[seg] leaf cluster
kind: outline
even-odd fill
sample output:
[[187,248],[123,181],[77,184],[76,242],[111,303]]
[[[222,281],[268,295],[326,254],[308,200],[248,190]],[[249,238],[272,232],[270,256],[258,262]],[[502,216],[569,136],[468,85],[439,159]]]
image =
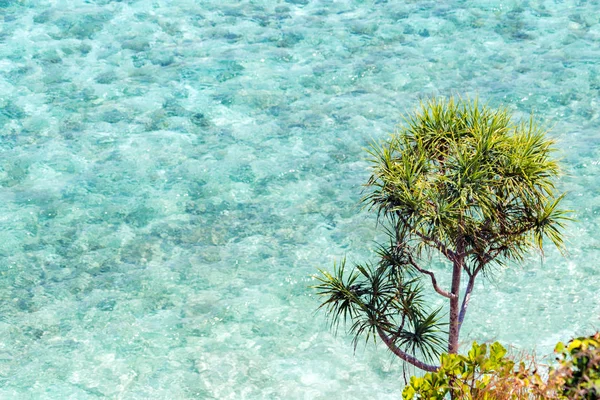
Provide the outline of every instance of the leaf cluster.
[[568,344],[558,343],[554,351],[558,354],[559,367],[553,373],[554,378],[560,380],[561,384],[561,392],[566,398],[573,399],[600,399],[600,332],[588,337],[582,337],[571,340]]
[[397,238],[398,242],[417,241],[420,247],[457,250],[457,239],[461,237],[464,250],[474,268],[484,265],[493,260],[520,259],[530,247],[542,249],[542,237],[547,237],[557,246],[563,246],[560,231],[566,218],[566,211],[560,209],[559,204],[564,195],[557,195],[554,182],[559,173],[558,163],[550,157],[554,149],[554,141],[548,138],[545,131],[536,125],[532,117],[528,122],[512,123],[510,111],[505,108],[494,109],[471,101],[450,98],[449,100],[430,100],[412,115],[405,117],[405,124],[384,143],[373,145],[370,151],[372,158],[372,175],[366,186],[372,190],[363,200],[381,216],[394,215],[396,221],[409,229],[399,230],[404,236]]
[[548,383],[541,377],[534,365],[529,366],[522,362],[517,363],[506,356],[507,352],[505,348],[497,342],[488,347],[484,344],[480,345],[474,342],[471,349],[467,355],[451,354],[442,354],[441,359],[441,367],[437,372],[429,373],[422,377],[411,377],[410,384],[406,386],[403,392],[403,399],[408,400],[419,399],[442,400],[450,396],[454,399],[475,400],[559,399],[555,387],[552,382]]
[[423,289],[416,279],[412,279],[403,272],[396,255],[394,259],[384,258],[376,265],[358,265],[346,272],[346,260],[334,266],[333,274],[320,269],[321,275],[316,277],[321,283],[315,286],[319,295],[326,296],[320,308],[325,308],[329,316],[332,327],[337,329],[341,321],[348,324],[350,333],[354,335],[353,343],[355,348],[361,336],[365,336],[366,340],[375,339],[380,331],[386,334],[396,346],[414,355],[420,355],[426,360],[435,360],[444,348],[444,341],[442,337],[444,324],[440,322],[440,309],[427,312],[428,308],[423,297]]
[[550,371],[549,375],[544,378],[539,372],[538,366],[534,363],[516,362],[506,355],[506,349],[497,342],[488,347],[484,344],[480,345],[474,342],[467,356],[455,354],[441,354],[441,366],[438,371],[426,374],[422,377],[413,376],[403,392],[403,400],[424,399],[446,399],[448,395],[458,399],[479,400],[529,400],[533,399],[580,400],[600,400],[600,332],[590,336],[575,338],[566,345],[559,342],[554,350],[558,355],[558,366]]

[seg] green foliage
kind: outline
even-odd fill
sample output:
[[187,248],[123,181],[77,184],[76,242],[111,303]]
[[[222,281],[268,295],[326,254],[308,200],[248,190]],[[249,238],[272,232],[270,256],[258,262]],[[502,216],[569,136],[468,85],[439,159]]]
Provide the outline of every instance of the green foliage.
[[421,399],[441,400],[450,397],[457,399],[474,400],[489,400],[546,399],[555,398],[555,391],[543,381],[536,369],[528,368],[524,362],[517,364],[506,356],[507,352],[505,348],[497,342],[488,347],[484,344],[480,345],[474,342],[467,356],[456,354],[442,354],[441,359],[441,366],[437,372],[429,373],[422,377],[411,377],[410,384],[406,386],[403,392],[403,400]]
[[559,364],[556,368],[551,370],[546,379],[538,372],[539,368],[533,361],[527,365],[522,361],[517,363],[507,356],[506,349],[497,342],[488,347],[474,342],[471,349],[467,355],[449,354],[442,354],[440,367],[436,372],[428,373],[421,377],[413,376],[403,392],[403,400],[425,399],[440,400],[450,397],[457,399],[478,400],[523,400],[527,399],[586,400],[600,400],[600,332],[590,336],[573,339],[568,344],[558,343],[555,350]]
[[327,297],[320,307],[325,307],[331,318],[332,327],[337,328],[340,322],[352,321],[349,331],[354,334],[354,347],[363,333],[366,339],[375,338],[379,329],[394,336],[397,345],[407,348],[414,354],[422,355],[428,362],[434,360],[443,349],[444,342],[439,336],[439,309],[428,312],[422,294],[422,287],[413,279],[409,279],[397,270],[393,270],[394,264],[383,260],[376,266],[367,265],[363,266],[358,265],[347,274],[345,270],[346,262],[342,261],[339,267],[334,266],[333,274],[323,270],[317,278],[321,283],[316,286],[319,294]]
[[[457,352],[459,333],[476,277],[492,264],[502,264],[511,260],[521,260],[527,251],[533,248],[541,250],[544,236],[561,249],[562,243],[561,229],[568,216],[559,206],[564,195],[557,194],[554,182],[559,173],[558,163],[551,158],[554,144],[533,121],[513,123],[508,108],[495,109],[466,100],[432,100],[423,104],[414,114],[406,117],[404,125],[386,141],[371,147],[372,174],[366,185],[368,192],[362,201],[377,214],[378,220],[390,239],[377,250],[378,261],[373,264],[362,264],[350,269],[345,269],[345,261],[331,273],[321,270],[316,288],[324,298],[322,305],[336,328],[341,321],[347,322],[355,344],[360,336],[375,339],[378,335],[392,352],[405,361],[427,371],[435,371],[437,366],[426,364],[417,358],[428,362],[437,358],[447,344],[450,353]],[[452,269],[450,290],[439,286],[434,271],[426,269],[435,254],[443,256]],[[422,294],[427,280],[449,306],[449,324],[440,322],[441,309],[430,309]],[[468,282],[461,301],[461,273],[468,275]]]
[[561,380],[561,391],[564,396],[569,399],[600,399],[600,332],[590,337],[582,337],[571,340],[566,346],[562,343],[557,344],[555,351],[559,355],[558,360],[560,365],[554,372],[554,378]]
[[395,225],[400,225],[396,241],[402,243],[414,243],[417,251],[424,247],[457,250],[457,239],[462,238],[470,269],[475,268],[493,259],[520,259],[530,247],[542,247],[542,238],[546,236],[559,247],[563,244],[560,233],[566,212],[557,208],[563,195],[555,196],[554,181],[559,172],[558,163],[550,157],[554,144],[531,118],[528,122],[514,124],[507,108],[493,109],[475,102],[450,100],[433,100],[425,104],[412,116],[406,117],[406,125],[382,145],[373,145],[370,152],[373,157],[373,173],[367,185],[374,189],[364,200],[380,214],[391,217]]

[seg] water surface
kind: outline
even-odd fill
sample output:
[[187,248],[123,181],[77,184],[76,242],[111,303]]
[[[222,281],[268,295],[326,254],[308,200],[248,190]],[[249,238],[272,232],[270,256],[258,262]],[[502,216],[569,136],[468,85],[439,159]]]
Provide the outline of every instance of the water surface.
[[349,336],[331,334],[308,286],[317,267],[331,268],[335,259],[368,260],[376,235],[374,216],[359,208],[361,186],[368,176],[365,147],[393,131],[402,112],[411,110],[421,98],[458,93],[509,106],[519,117],[534,112],[559,142],[566,173],[559,186],[570,193],[565,202],[578,220],[567,228],[568,257],[550,249],[543,260],[534,254],[521,266],[501,271],[475,289],[462,340],[499,340],[530,352],[549,353],[556,342],[600,327],[599,263],[600,259],[600,107],[600,4],[595,1],[360,1],[342,0],[70,1],[0,0],[0,338],[0,397],[10,399],[112,399],[399,398],[402,385],[400,364],[381,347],[360,346],[353,355]]

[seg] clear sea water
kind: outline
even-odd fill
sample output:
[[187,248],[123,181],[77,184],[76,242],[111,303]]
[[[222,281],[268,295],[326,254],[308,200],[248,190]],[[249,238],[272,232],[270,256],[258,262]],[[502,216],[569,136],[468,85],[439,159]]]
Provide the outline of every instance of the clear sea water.
[[348,335],[331,333],[310,287],[316,268],[331,268],[334,260],[368,261],[377,234],[374,217],[360,208],[361,186],[368,176],[365,148],[371,140],[382,140],[421,98],[454,94],[477,96],[493,105],[506,104],[521,118],[534,112],[558,141],[566,174],[559,183],[577,220],[566,229],[569,253],[565,258],[549,247],[544,259],[534,254],[522,265],[499,271],[476,288],[461,340],[497,340],[521,350],[550,354],[555,342],[600,328],[600,3],[596,1],[515,1],[257,0],[155,1],[0,0],[0,399],[398,399],[402,388],[401,365],[381,347],[359,345],[354,355]]

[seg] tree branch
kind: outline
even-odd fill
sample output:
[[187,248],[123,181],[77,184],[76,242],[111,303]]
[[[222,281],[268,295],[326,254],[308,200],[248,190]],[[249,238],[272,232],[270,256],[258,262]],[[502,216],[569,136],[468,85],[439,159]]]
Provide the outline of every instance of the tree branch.
[[[493,238],[488,240],[491,245],[497,245],[500,243],[505,243],[507,239],[509,239],[526,233],[536,226],[533,224],[528,224],[523,226],[519,229],[514,231],[507,231],[503,230],[490,233]],[[499,252],[504,246],[501,245],[493,248],[490,246],[488,254],[496,250],[496,254],[492,256],[490,260],[486,260],[486,263],[490,261],[497,256]],[[463,254],[466,257],[477,254],[480,250],[473,248],[470,250]]]
[[506,249],[505,245],[491,249],[487,254],[487,259],[485,260],[485,264],[486,264],[492,261],[500,254],[502,250]]
[[470,299],[472,290],[473,290],[474,285],[475,275],[470,275],[468,283],[465,292],[462,303],[458,321],[459,329],[459,333],[462,326],[463,321],[465,317],[467,309]]
[[[481,263],[484,263],[480,267],[476,268],[476,272],[472,273],[469,269],[465,262],[464,269],[469,276],[476,275],[483,267],[485,265],[494,260],[498,256],[499,256],[502,251],[506,249],[506,246],[500,246],[498,247],[489,248],[489,249],[482,257],[478,257]],[[472,250],[466,253],[466,255],[477,255],[480,253],[476,249],[472,249]],[[483,258],[483,261],[480,260]]]
[[454,260],[456,256],[456,253],[450,249],[445,245],[437,239],[428,236],[418,231],[415,227],[411,226],[405,218],[398,213],[395,214],[400,218],[402,222],[410,227],[410,231],[426,242],[433,243],[438,250],[451,261],[455,261]]
[[385,331],[381,328],[377,326],[377,331],[379,335],[382,340],[393,353],[406,362],[428,372],[436,372],[440,367],[428,364],[421,361],[407,353],[403,351],[395,345],[394,341],[386,335]]
[[454,261],[456,257],[456,253],[453,251],[449,249],[442,243],[438,240],[434,238],[430,237],[419,232],[415,229],[410,230],[423,240],[427,242],[432,242],[439,251],[450,260]]
[[469,273],[469,280],[465,292],[462,303],[458,321],[459,327],[459,333],[462,326],[470,299],[472,290],[473,290],[474,286],[475,279],[477,275],[481,270],[485,264],[482,264],[474,270],[472,274]]
[[447,298],[451,299],[454,295],[446,291],[445,291],[438,286],[437,281],[433,272],[423,269],[417,265],[410,255],[409,256],[409,261],[412,266],[418,271],[423,274],[426,274],[430,276],[432,283],[433,286],[436,292],[441,295]]

